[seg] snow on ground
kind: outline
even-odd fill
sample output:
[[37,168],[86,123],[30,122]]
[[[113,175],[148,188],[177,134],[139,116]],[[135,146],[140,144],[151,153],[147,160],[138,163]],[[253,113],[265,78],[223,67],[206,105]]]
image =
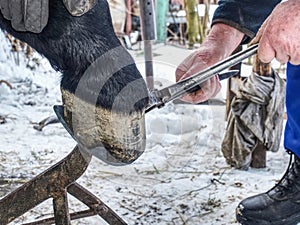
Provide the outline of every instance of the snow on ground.
[[[220,148],[226,125],[224,104],[212,105],[175,104],[171,103],[163,108],[155,110],[146,115],[147,133],[147,147],[143,155],[133,164],[121,167],[115,167],[106,164],[94,157],[87,170],[78,182],[91,191],[119,214],[128,224],[187,225],[220,225],[237,224],[235,218],[235,207],[244,198],[268,190],[282,175],[287,165],[288,157],[282,148],[276,153],[267,153],[267,167],[263,169],[255,169],[251,168],[247,171],[236,170],[227,165],[221,153]],[[15,55],[9,52],[8,44],[1,35],[0,58],[0,79],[6,80],[13,85],[12,91],[4,84],[0,84],[0,116],[4,118],[0,127],[0,197],[5,195],[63,158],[71,151],[75,144],[71,137],[60,124],[50,125],[40,132],[32,128],[34,124],[49,116],[54,115],[53,105],[61,103],[59,88],[60,75],[54,72],[47,63],[46,59],[41,59],[41,66],[33,71],[26,67],[22,58],[19,66],[15,65]],[[157,44],[153,46],[155,85],[159,88],[174,82],[174,72],[177,65],[189,54],[190,50]],[[16,224],[51,215],[51,201],[48,200],[11,223]],[[107,224],[98,217],[92,217],[71,222],[74,224]],[[134,58],[143,74],[143,56],[140,51],[131,51]],[[81,207],[79,203],[70,196],[70,209],[73,211]],[[224,100],[226,84],[224,82],[222,91],[218,98]]]

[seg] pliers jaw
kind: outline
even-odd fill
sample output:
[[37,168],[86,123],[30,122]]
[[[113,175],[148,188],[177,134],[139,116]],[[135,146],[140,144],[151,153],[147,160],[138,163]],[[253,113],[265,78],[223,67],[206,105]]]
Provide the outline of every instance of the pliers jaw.
[[236,70],[223,71],[239,63],[245,59],[255,54],[258,48],[258,44],[255,44],[243,51],[239,52],[220,62],[212,66],[207,68],[200,72],[187,78],[169,86],[160,90],[155,90],[157,91],[150,92],[150,99],[149,104],[145,111],[147,113],[155,108],[159,108],[163,107],[166,103],[183,96],[185,94],[194,92],[200,89],[202,83],[216,75],[218,75],[220,80],[226,79],[235,75],[240,71]]

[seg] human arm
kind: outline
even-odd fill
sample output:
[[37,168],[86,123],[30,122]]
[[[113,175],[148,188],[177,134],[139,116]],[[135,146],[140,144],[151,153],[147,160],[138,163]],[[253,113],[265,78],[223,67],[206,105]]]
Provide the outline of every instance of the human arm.
[[[213,26],[209,34],[206,38],[201,45],[199,49],[190,55],[177,67],[176,74],[176,81],[182,80],[189,77],[194,74],[195,74],[203,69],[212,65],[229,56],[241,42],[244,36],[244,34],[238,30],[232,27],[222,23],[218,23]],[[204,82],[201,86],[201,89],[193,93],[183,96],[182,100],[189,102],[197,103],[202,102],[210,98],[215,96],[219,91],[221,87],[218,76],[216,76]]]
[[[271,0],[266,3],[262,4],[260,0],[243,0],[245,1],[237,0],[220,0],[219,5],[214,14],[211,30],[199,49],[198,49],[184,60],[178,67],[176,71],[176,80],[178,81],[186,78],[212,65],[229,56],[236,48],[240,44],[248,41],[255,36],[256,33],[260,26],[270,13],[275,6],[279,1]],[[201,90],[194,93],[185,95],[182,100],[195,103],[201,102],[213,97],[217,94],[221,87],[217,75],[209,80],[203,83]]]

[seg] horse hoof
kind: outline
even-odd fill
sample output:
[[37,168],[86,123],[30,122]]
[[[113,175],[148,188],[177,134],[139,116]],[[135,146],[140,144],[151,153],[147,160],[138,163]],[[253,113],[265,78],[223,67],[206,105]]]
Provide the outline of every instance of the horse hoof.
[[[146,147],[145,111],[136,111],[128,113],[105,109],[88,103],[72,95],[72,101],[66,100],[64,102],[64,106],[55,106],[54,109],[60,121],[79,145],[80,148],[88,152],[107,163],[114,165],[125,165],[134,162],[144,151]],[[62,93],[66,96],[65,92]]]

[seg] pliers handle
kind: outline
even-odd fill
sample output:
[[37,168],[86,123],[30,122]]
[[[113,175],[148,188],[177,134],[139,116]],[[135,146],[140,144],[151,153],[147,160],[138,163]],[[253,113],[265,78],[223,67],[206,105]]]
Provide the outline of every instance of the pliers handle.
[[182,96],[187,93],[190,93],[191,91],[195,91],[201,87],[197,87],[210,78],[218,74],[220,79],[225,79],[236,74],[237,71],[231,71],[220,73],[224,70],[237,64],[247,58],[255,54],[258,48],[258,44],[254,44],[245,50],[239,52],[231,56],[226,59],[219,62],[214,65],[209,67],[198,73],[178,82],[160,90],[157,90],[150,93],[150,102],[148,106],[145,111],[146,113],[152,110],[157,107],[157,108],[161,108],[167,103]]

